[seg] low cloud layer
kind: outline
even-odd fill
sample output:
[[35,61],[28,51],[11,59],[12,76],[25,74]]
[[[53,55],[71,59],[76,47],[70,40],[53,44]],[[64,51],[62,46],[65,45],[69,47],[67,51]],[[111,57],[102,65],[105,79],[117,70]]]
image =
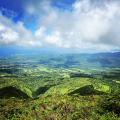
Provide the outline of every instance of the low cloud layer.
[[107,0],[100,3],[96,2],[91,2],[91,0],[78,0],[72,4],[71,5],[70,9],[66,9],[60,8],[57,7],[52,5],[51,2],[46,0],[41,2],[25,4],[25,14],[29,16],[33,16],[37,18],[37,24],[36,28],[38,28],[33,32],[25,27],[24,22],[21,21],[17,23],[14,23],[9,19],[0,14],[0,44],[9,45],[7,44],[12,44],[24,46],[36,46],[40,47],[41,46],[45,47],[48,46],[73,49],[75,48],[79,49],[83,51],[107,51],[120,50],[120,37],[119,33],[120,29],[120,4],[117,0],[115,1],[110,1],[108,2]]

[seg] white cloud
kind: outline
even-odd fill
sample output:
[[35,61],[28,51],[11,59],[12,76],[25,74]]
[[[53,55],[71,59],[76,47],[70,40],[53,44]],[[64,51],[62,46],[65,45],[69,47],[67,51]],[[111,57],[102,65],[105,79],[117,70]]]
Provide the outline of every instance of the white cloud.
[[[64,47],[68,46],[70,48],[78,48],[86,50],[93,49],[91,50],[109,51],[115,49],[120,49],[120,37],[118,31],[120,31],[120,26],[119,22],[120,18],[120,10],[119,3],[115,1],[116,2],[106,2],[102,5],[101,6],[97,6],[91,3],[90,0],[77,0],[73,5],[72,11],[60,11],[59,9],[50,7],[50,5],[48,8],[45,15],[44,14],[40,20],[39,26],[44,26],[47,30],[51,31],[51,34],[47,35],[45,31],[44,33],[44,37],[43,41],[47,44],[48,44],[60,47]],[[56,30],[59,34],[60,35],[56,35]]]
[[37,40],[34,36],[32,32],[25,28],[22,22],[14,23],[12,21],[5,17],[1,14],[0,15],[0,44],[4,45],[15,44],[13,45],[26,46],[39,46],[41,45],[40,41],[37,41]]
[[[7,21],[5,22],[0,22],[0,44],[13,44],[28,46],[50,46],[55,47],[72,48],[77,48],[83,51],[90,51],[88,50],[96,51],[94,50],[101,51],[105,51],[120,50],[120,37],[119,33],[120,29],[120,7],[120,3],[116,1],[117,0],[108,2],[107,0],[103,1],[103,3],[99,4],[92,3],[91,0],[78,0],[74,3],[72,5],[72,10],[60,10],[59,8],[51,6],[50,1],[46,0],[41,2],[38,0],[37,2],[31,3],[26,5],[25,9],[27,14],[36,16],[38,24],[37,28],[39,28],[33,33],[27,29],[22,22],[16,23],[18,24],[13,23],[9,20],[1,15],[0,14],[0,19],[5,19],[1,21]],[[2,30],[5,29],[4,31]]]

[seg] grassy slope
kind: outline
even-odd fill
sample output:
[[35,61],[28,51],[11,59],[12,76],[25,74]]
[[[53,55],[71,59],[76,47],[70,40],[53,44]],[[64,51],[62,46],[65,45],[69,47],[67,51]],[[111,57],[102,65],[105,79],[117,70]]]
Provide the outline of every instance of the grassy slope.
[[[55,85],[51,86],[45,93],[40,95],[38,98],[32,99],[31,98],[24,100],[16,98],[2,99],[0,101],[1,110],[0,115],[0,119],[9,120],[7,119],[14,120],[18,119],[23,120],[27,120],[25,119],[31,120],[35,119],[44,120],[52,120],[50,119],[57,120],[62,120],[60,119],[67,120],[81,120],[85,119],[90,120],[90,119],[95,120],[99,119],[100,120],[109,120],[114,119],[112,120],[117,120],[120,118],[115,114],[111,112],[107,112],[102,110],[98,107],[99,103],[99,101],[108,96],[107,94],[105,95],[98,95],[94,94],[88,95],[77,95],[79,94],[67,95],[71,92],[88,85],[93,85],[95,90],[101,91],[107,93],[111,91],[109,84],[103,83],[105,82],[95,78],[87,78],[79,77],[69,78],[68,73],[70,72],[64,70],[64,79],[60,79],[60,75],[57,79],[53,76],[51,79],[52,81],[53,78],[56,79],[55,83],[53,82],[44,80],[44,82],[45,83],[40,86],[45,86],[49,84],[50,83]],[[3,82],[3,84],[1,84],[1,87],[10,86],[8,85],[17,87],[22,90],[28,94],[24,88],[28,88],[29,84],[27,85],[23,84],[23,81],[19,81],[12,79],[12,81],[7,83]],[[51,75],[56,72],[57,75],[59,72],[50,70],[48,75]],[[43,83],[43,82],[39,81],[37,84]],[[63,73],[61,71],[62,76],[61,77],[63,77]],[[36,82],[32,85],[34,86]],[[30,91],[30,95],[31,97],[31,93]]]
[[[28,99],[21,99],[12,97],[8,99],[0,99],[0,119],[3,120],[62,120],[60,119],[66,120],[120,120],[119,114],[115,112],[120,110],[119,93],[114,97],[114,91],[120,92],[120,86],[119,81],[120,79],[119,74],[119,70],[114,70],[110,71],[105,69],[100,71],[95,70],[91,71],[91,70],[84,71],[78,68],[80,64],[79,60],[79,56],[70,61],[73,56],[68,55],[62,60],[63,55],[59,58],[60,62],[55,62],[57,58],[48,60],[46,57],[40,59],[40,65],[36,62],[36,58],[32,61],[23,57],[22,61],[25,61],[23,68],[19,70],[17,69],[16,60],[12,59],[8,65],[9,71],[7,68],[7,73],[3,73],[4,69],[0,72],[0,89],[8,86],[12,86],[17,88],[26,93],[30,98]],[[83,91],[93,89],[98,92],[99,91],[106,94],[99,94],[80,95],[81,87]],[[71,72],[74,73],[79,73],[85,74],[94,73],[94,77],[70,77]],[[86,65],[85,67],[92,66],[87,64],[91,61],[81,58],[83,61],[81,65],[84,69],[84,64]],[[120,63],[115,61],[108,56],[112,62],[111,67],[115,62],[117,66]],[[104,62],[103,57],[100,57],[100,60],[97,66],[99,67],[100,63]],[[21,58],[22,57],[17,57],[17,61],[21,63]],[[69,68],[72,63],[74,68]],[[86,85],[88,87],[92,85],[89,89],[86,89]],[[66,65],[68,66],[64,68],[60,67]],[[93,68],[96,68],[96,64],[94,64]],[[7,58],[3,63],[7,62]],[[96,61],[99,58],[95,58]],[[75,94],[69,94],[73,92]],[[90,60],[94,61],[92,58]],[[116,60],[119,61],[119,59]],[[49,66],[48,62],[49,60]]]

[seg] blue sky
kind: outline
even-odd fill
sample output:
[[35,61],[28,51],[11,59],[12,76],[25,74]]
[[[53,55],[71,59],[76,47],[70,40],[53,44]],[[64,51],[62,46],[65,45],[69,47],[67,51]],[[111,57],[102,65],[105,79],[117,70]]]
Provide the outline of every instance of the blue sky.
[[[33,15],[26,15],[26,12],[25,7],[28,3],[28,5],[30,4],[34,4],[34,3],[36,4],[42,1],[40,0],[17,0],[17,3],[16,0],[0,0],[0,10],[4,16],[8,17],[10,19],[14,22],[23,21],[26,27],[32,30],[35,30],[37,22],[36,24],[36,22],[37,16]],[[64,11],[65,10],[69,10],[71,9],[71,5],[76,1],[74,0],[59,0],[61,1],[56,0],[52,0],[50,4],[51,4],[52,7],[56,7]],[[41,0],[44,1],[46,0]],[[29,23],[28,21],[29,18]]]
[[120,29],[120,4],[119,0],[62,0],[7,0],[0,0],[0,46],[3,47],[15,46],[27,48],[35,48],[39,49],[44,48],[66,49],[71,51],[94,52],[98,51],[99,52],[120,51],[120,37],[119,33]]

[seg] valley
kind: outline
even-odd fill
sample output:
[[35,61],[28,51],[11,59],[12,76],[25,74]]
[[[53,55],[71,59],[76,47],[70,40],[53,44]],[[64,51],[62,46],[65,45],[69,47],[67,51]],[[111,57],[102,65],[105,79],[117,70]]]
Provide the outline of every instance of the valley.
[[120,57],[116,57],[120,53],[109,53],[103,54],[78,54],[48,55],[18,55],[3,57],[0,58],[0,119],[3,120],[38,120],[62,120],[60,119],[67,120],[119,120],[120,118],[120,66]]

